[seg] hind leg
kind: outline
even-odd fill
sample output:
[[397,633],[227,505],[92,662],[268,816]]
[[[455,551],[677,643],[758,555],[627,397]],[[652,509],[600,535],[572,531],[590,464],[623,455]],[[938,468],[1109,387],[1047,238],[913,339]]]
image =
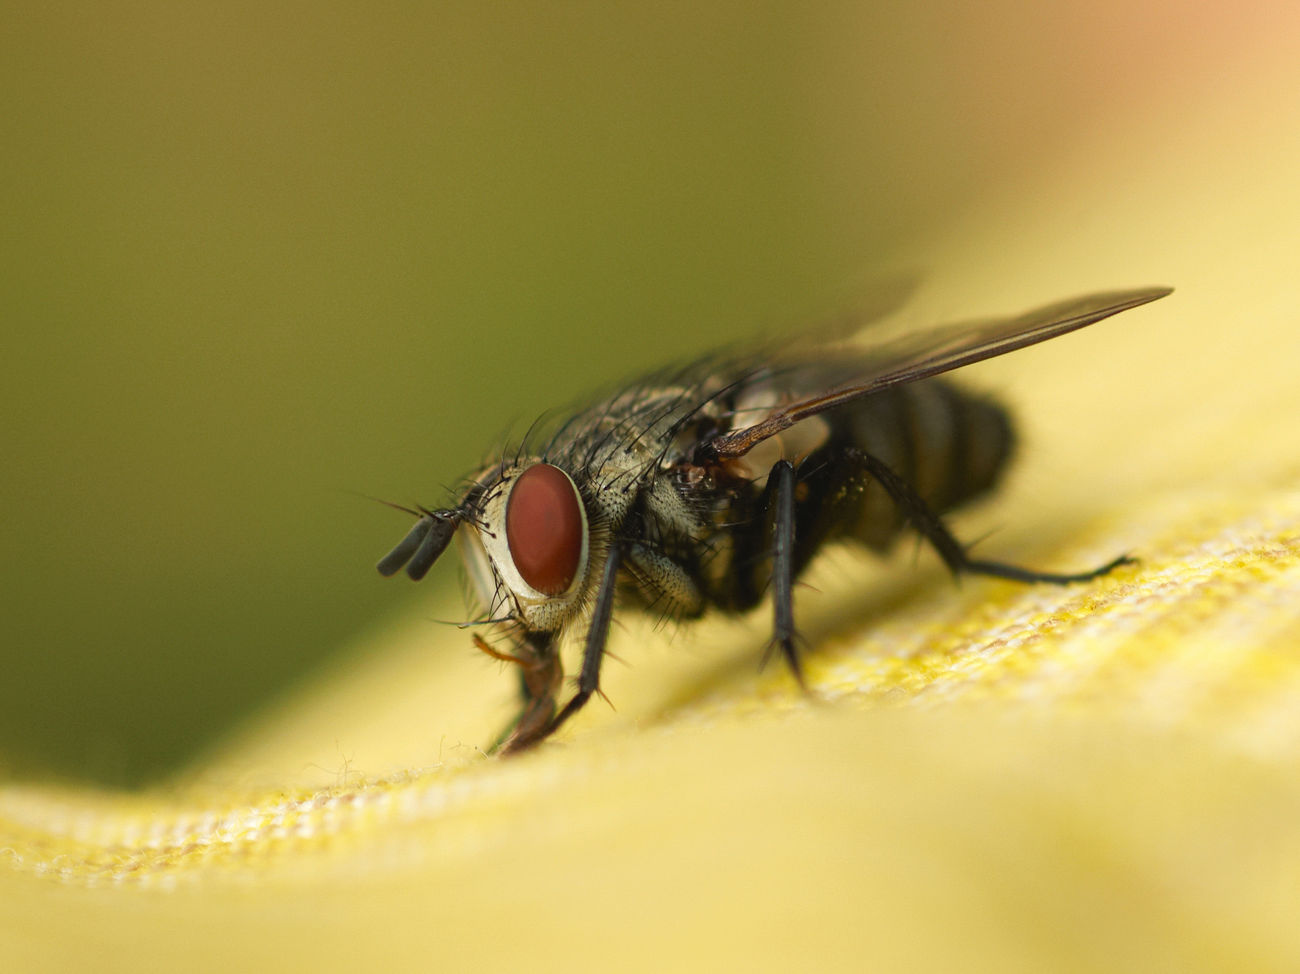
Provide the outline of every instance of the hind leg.
[[877,458],[861,450],[851,450],[850,454],[863,470],[879,483],[899,507],[913,526],[934,548],[954,575],[969,574],[993,576],[1027,583],[1042,582],[1064,584],[1091,580],[1107,574],[1122,565],[1135,563],[1131,557],[1123,555],[1092,570],[1076,573],[1053,573],[1036,571],[994,561],[970,558],[964,547],[951,533],[938,515],[933,512],[910,484]]

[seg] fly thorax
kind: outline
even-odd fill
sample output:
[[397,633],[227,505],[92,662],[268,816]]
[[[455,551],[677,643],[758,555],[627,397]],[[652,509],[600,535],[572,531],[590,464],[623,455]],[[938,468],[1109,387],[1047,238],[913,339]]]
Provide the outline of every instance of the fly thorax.
[[642,487],[649,462],[644,450],[639,445],[631,448],[618,447],[609,451],[593,469],[587,478],[586,491],[593,510],[594,519],[605,525],[618,525],[622,523]]
[[675,485],[673,477],[666,475],[655,479],[644,493],[646,513],[660,536],[698,540],[708,534],[708,525],[686,501]]

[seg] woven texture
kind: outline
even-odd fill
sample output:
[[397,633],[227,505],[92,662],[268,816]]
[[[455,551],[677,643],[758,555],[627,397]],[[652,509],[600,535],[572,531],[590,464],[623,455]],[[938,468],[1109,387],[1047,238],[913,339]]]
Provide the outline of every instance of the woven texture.
[[[1221,138],[1233,116],[1227,103],[1200,105],[1205,128],[1179,134],[1184,172],[1159,164],[1124,178],[1146,214],[1110,202],[1118,176],[1087,153],[1052,176],[1057,211],[1108,215],[1135,235],[1110,246],[1090,223],[1066,241],[1028,215],[989,244],[990,211],[925,249],[927,266],[972,267],[971,278],[922,295],[921,321],[1008,310],[1095,287],[1174,283],[1174,297],[1078,335],[980,367],[969,379],[1023,404],[1025,453],[1003,495],[957,523],[983,554],[1050,570],[1081,570],[1127,550],[1141,560],[1091,584],[1059,587],[970,579],[954,586],[931,555],[902,548],[884,564],[844,551],[827,554],[797,596],[813,696],[802,695],[779,666],[758,671],[767,615],[664,633],[632,618],[616,633],[606,687],[617,711],[595,702],[552,743],[518,760],[485,759],[478,750],[508,717],[511,680],[456,633],[427,624],[436,606],[367,640],[353,663],[306,689],[168,789],[134,797],[13,783],[0,786],[0,913],[8,971],[56,965],[188,970],[357,968],[492,969],[830,968],[1300,970],[1300,957],[1300,337],[1292,277],[1300,212],[1291,164],[1218,195],[1248,137]],[[1182,243],[1165,237],[1196,198],[1195,231]],[[998,250],[1002,276],[992,280],[977,256]],[[1283,90],[1261,75],[1259,92]]]

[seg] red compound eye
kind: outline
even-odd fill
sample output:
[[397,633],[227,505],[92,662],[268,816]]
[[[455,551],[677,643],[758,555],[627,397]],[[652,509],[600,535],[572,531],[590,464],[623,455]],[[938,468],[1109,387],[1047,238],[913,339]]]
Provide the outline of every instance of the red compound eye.
[[515,567],[524,580],[537,591],[553,596],[563,594],[573,582],[582,556],[585,529],[580,501],[575,488],[566,474],[553,465],[538,463],[525,470],[517,479],[511,491],[506,510],[506,538]]

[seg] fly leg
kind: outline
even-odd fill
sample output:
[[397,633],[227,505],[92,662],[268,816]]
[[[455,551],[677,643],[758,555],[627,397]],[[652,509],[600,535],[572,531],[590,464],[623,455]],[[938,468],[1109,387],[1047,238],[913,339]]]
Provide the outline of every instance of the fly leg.
[[1107,574],[1119,566],[1134,563],[1135,559],[1123,555],[1091,571],[1061,574],[1036,571],[992,561],[969,558],[965,549],[909,483],[876,457],[859,450],[849,450],[851,457],[884,488],[918,532],[929,541],[955,576],[965,573],[998,577],[1026,583],[1043,582],[1062,584],[1091,580]]
[[585,705],[593,693],[599,693],[599,676],[613,610],[617,579],[622,557],[622,549],[619,541],[613,541],[609,547],[593,613],[587,635],[577,692],[556,716],[531,736],[518,733],[508,741],[505,749],[507,753],[521,750],[547,737],[560,727],[565,721]]
[[801,686],[805,685],[795,642],[796,638],[793,615],[793,596],[795,525],[795,494],[796,476],[794,467],[789,460],[780,460],[770,469],[764,495],[764,505],[772,517],[772,573],[771,584],[774,609],[774,628],[771,646],[779,646],[794,676]]
[[556,698],[563,682],[561,661],[551,633],[535,633],[526,637],[514,652],[506,652],[493,647],[476,633],[472,637],[475,647],[492,658],[519,666],[520,686],[522,706],[519,714],[502,733],[490,750],[508,753],[522,748],[544,736],[556,710]]

